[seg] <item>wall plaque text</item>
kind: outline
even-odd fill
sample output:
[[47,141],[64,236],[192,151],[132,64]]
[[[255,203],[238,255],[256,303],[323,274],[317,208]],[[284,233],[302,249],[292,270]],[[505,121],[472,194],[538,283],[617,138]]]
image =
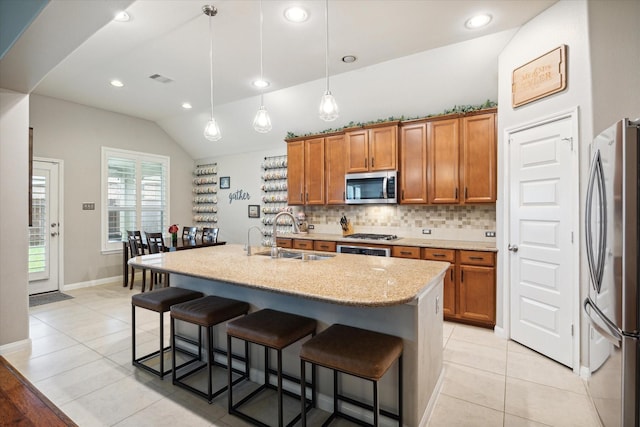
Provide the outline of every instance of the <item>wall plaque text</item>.
[[564,90],[566,86],[566,44],[561,46],[529,62],[514,70],[512,80],[512,105],[514,108]]

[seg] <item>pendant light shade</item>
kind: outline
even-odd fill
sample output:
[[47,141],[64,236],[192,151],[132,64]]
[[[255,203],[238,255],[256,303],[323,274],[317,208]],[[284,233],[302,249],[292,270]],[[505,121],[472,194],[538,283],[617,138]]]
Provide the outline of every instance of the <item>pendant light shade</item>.
[[[270,117],[264,105],[264,95],[263,90],[261,87],[260,105],[253,122],[253,126],[256,131],[260,133],[268,133],[272,128]],[[263,19],[262,0],[260,0],[260,81],[264,83],[263,72]]]
[[213,62],[213,42],[212,19],[217,13],[217,9],[212,5],[205,5],[202,10],[205,15],[209,16],[209,29],[210,47],[209,51],[210,67],[210,92],[211,118],[205,127],[204,134],[205,138],[210,141],[219,141],[222,137],[219,127],[214,117],[214,103]]
[[339,115],[339,110],[336,102],[329,88],[329,71],[328,67],[329,55],[329,19],[328,0],[325,0],[325,22],[326,26],[325,31],[326,40],[325,49],[325,66],[326,86],[326,90],[321,99],[319,107],[319,117],[325,121],[334,121]]
[[253,126],[256,131],[260,133],[268,133],[272,128],[271,121],[267,111],[264,106],[261,106],[257,112],[253,122]]

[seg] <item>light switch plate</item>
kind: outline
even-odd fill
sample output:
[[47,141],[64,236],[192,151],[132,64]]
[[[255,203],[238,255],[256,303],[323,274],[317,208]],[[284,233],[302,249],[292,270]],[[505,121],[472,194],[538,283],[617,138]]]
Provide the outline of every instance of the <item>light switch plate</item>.
[[309,224],[308,227],[309,230],[311,230],[315,228],[313,224]]
[[485,233],[485,237],[496,237],[496,232],[494,231],[486,231]]
[[82,203],[82,210],[95,210],[95,203]]
[[431,229],[424,228],[426,229],[422,229],[422,234],[429,235],[431,234]]

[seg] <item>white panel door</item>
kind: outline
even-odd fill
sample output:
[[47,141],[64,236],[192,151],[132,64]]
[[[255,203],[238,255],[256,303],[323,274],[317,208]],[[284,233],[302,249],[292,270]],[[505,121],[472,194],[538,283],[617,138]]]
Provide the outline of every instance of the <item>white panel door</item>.
[[510,228],[509,232],[510,254],[511,338],[567,366],[573,366],[573,347],[572,324],[575,291],[579,288],[577,278],[572,277],[574,262],[573,233],[576,227],[572,222],[574,211],[572,189],[572,119],[570,117],[512,133],[509,139],[510,185]]
[[32,191],[32,225],[29,229],[29,254],[28,258],[29,276],[29,295],[59,290],[59,242],[61,229],[59,221],[59,164],[40,161],[33,161]]

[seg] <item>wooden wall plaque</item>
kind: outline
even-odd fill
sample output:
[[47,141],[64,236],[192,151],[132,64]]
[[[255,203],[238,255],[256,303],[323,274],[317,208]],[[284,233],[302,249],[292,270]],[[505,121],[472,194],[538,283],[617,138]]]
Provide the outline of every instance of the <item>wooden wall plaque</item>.
[[514,108],[542,98],[566,89],[566,44],[561,46],[515,69],[512,76],[512,105]]

